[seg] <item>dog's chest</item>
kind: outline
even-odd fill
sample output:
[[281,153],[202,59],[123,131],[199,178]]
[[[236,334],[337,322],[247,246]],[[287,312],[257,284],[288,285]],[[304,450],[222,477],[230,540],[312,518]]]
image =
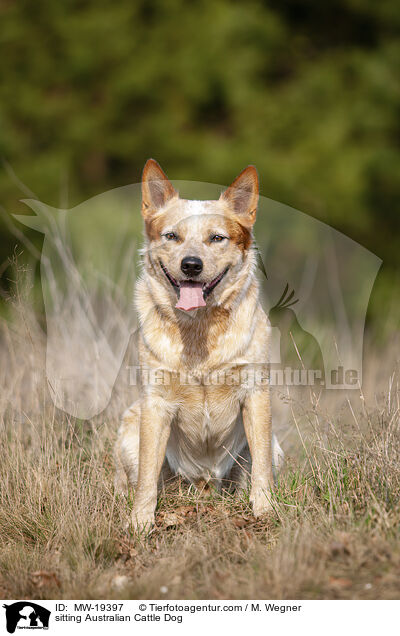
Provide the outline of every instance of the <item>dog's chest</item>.
[[200,383],[196,386],[181,385],[179,395],[179,406],[176,418],[177,424],[183,434],[198,436],[202,439],[222,436],[228,432],[233,420],[238,416],[246,389],[239,384],[235,386],[229,386],[218,376],[214,376],[205,383]]
[[202,386],[186,388],[180,398],[180,406],[176,417],[173,423],[167,454],[169,462],[173,470],[194,481],[200,478],[222,478],[231,466],[235,458],[245,443],[245,439],[241,415],[241,406],[242,390],[240,386],[234,388],[223,386]]

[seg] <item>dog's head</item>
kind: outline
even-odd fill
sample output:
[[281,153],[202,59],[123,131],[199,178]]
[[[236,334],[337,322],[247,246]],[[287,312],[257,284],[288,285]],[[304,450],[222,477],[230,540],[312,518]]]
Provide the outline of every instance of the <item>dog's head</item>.
[[248,166],[221,195],[218,200],[202,201],[181,199],[163,171],[156,161],[149,159],[145,166],[142,179],[142,212],[147,240],[146,256],[153,273],[168,292],[178,309],[188,311],[210,305],[221,304],[233,293],[235,286],[240,285],[242,277],[250,273],[254,260],[249,253],[252,243],[252,228],[255,221],[259,192],[257,170],[252,166]]

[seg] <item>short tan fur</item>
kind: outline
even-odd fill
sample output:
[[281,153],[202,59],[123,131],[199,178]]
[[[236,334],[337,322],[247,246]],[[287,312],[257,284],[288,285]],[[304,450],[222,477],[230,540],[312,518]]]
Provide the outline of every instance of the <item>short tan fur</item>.
[[[250,499],[255,517],[261,516],[271,510],[271,490],[273,486],[273,466],[279,465],[283,453],[272,431],[269,385],[265,382],[253,381],[255,369],[267,376],[268,352],[270,326],[260,303],[252,229],[256,218],[259,190],[257,171],[249,165],[215,201],[182,200],[157,162],[150,158],[145,166],[142,179],[142,212],[145,228],[145,247],[143,251],[143,273],[137,284],[135,300],[140,322],[139,353],[141,367],[158,372],[162,382],[145,383],[142,397],[124,413],[115,448],[117,488],[128,485],[135,490],[132,523],[136,529],[150,528],[153,523],[160,475],[179,474],[196,485],[210,483],[219,488],[233,483],[238,491],[247,488],[250,474]],[[196,382],[182,381],[189,376]]]

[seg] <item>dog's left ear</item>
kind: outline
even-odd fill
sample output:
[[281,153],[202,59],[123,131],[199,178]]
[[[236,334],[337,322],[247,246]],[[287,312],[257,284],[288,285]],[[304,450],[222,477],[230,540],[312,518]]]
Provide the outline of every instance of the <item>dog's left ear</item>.
[[142,214],[145,219],[150,217],[152,213],[163,207],[170,199],[179,195],[158,163],[153,159],[149,159],[145,165],[142,176]]
[[250,165],[240,173],[226,191],[222,193],[220,199],[228,203],[242,225],[249,228],[252,227],[256,219],[256,215],[259,196],[259,184],[257,171],[255,167]]

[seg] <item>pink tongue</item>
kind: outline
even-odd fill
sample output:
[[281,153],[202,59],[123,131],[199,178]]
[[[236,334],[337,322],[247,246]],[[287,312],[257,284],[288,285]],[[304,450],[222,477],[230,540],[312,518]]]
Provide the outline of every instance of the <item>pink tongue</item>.
[[176,305],[176,308],[188,311],[202,307],[206,306],[203,296],[202,288],[203,284],[199,282],[185,281],[180,283],[179,291],[180,291],[179,299]]

